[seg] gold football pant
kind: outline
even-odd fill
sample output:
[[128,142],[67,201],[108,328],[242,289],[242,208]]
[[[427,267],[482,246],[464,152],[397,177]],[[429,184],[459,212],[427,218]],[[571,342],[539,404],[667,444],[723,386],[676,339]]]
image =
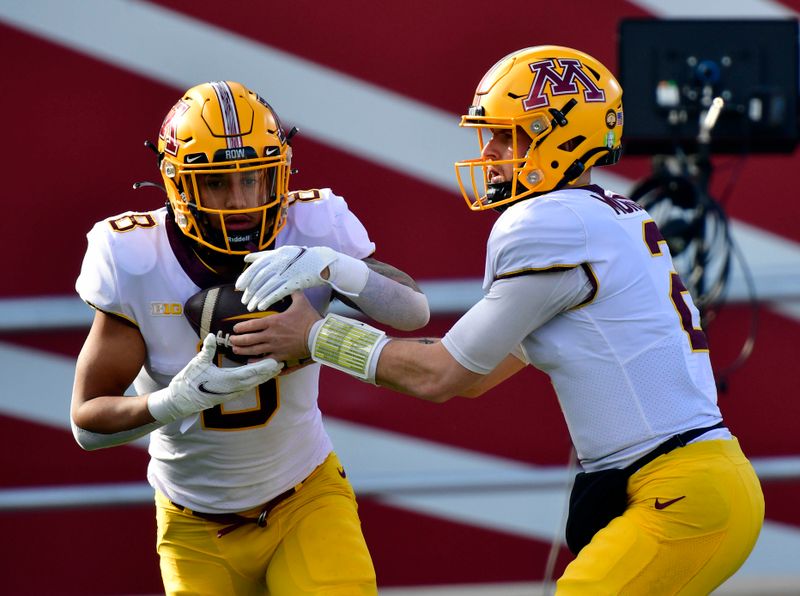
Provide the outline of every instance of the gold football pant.
[[755,544],[763,523],[764,501],[759,481],[751,465],[742,452],[736,439],[702,441],[679,448],[657,458],[631,476],[628,483],[628,509],[598,533],[568,566],[557,584],[557,595],[708,595],[735,572],[745,561]]
[[[377,594],[375,571],[362,533],[354,494],[336,455],[332,453],[304,482],[296,493],[280,503],[269,513],[265,528],[249,522],[218,538],[217,532],[225,526],[202,518],[174,505],[161,493],[156,493],[158,533],[157,542],[162,577],[167,595],[238,595],[303,596],[307,595],[352,596]],[[239,514],[249,518],[258,518],[260,507]]]

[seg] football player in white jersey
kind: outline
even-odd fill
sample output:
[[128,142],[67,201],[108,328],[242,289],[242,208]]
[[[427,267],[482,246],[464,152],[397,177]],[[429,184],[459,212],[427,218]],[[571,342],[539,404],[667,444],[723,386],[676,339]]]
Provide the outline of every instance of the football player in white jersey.
[[[282,371],[283,364],[269,358],[238,366],[217,356],[215,335],[199,338],[181,312],[186,301],[200,289],[233,282],[246,266],[245,254],[289,244],[323,248],[331,274],[326,285],[308,289],[307,300],[323,313],[337,296],[380,322],[405,331],[422,327],[429,319],[428,301],[408,275],[371,257],[376,247],[343,199],[328,189],[288,192],[292,148],[276,114],[266,101],[239,83],[222,80],[190,88],[167,115],[158,137],[159,165],[169,204],[153,212],[126,212],[97,223],[88,235],[88,247],[76,288],[81,297],[95,309],[95,319],[77,362],[71,410],[74,437],[84,449],[110,448],[150,434],[148,478],[155,490],[160,565],[166,594],[266,594],[277,596],[376,594],[375,570],[362,534],[354,494],[324,428],[317,402],[320,366],[315,363]],[[264,318],[241,323],[239,342],[257,343]],[[123,395],[132,383],[137,395]]]
[[[754,546],[763,521],[764,503],[759,480],[721,417],[707,343],[696,308],[676,271],[658,226],[637,203],[591,183],[591,167],[611,165],[619,159],[623,124],[622,90],[610,71],[589,55],[563,46],[537,46],[515,52],[498,61],[481,80],[462,126],[477,130],[481,156],[455,165],[467,206],[476,211],[491,209],[501,212],[488,239],[483,298],[439,340],[396,340],[361,322],[330,315],[322,319],[308,307],[270,319],[272,338],[252,348],[277,358],[306,356],[382,386],[439,403],[457,395],[476,397],[530,363],[550,375],[582,467],[571,496],[566,542],[576,556],[557,583],[557,594],[708,594],[739,568]],[[303,254],[287,268],[300,249],[286,246],[275,252],[250,256],[256,263],[237,281],[249,305],[265,303],[324,278],[329,273],[321,268],[315,278],[307,273],[323,263]]]

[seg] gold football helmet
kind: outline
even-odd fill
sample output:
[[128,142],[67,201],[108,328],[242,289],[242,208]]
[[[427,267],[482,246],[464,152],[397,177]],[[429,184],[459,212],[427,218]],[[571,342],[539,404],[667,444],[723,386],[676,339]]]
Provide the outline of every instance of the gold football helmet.
[[182,233],[202,245],[220,253],[239,255],[268,248],[285,224],[291,151],[277,114],[265,100],[239,83],[228,81],[203,83],[189,89],[168,113],[160,129],[158,144],[161,173],[175,220]]
[[[482,210],[492,208],[563,187],[576,179],[589,167],[615,164],[620,157],[623,116],[620,85],[608,69],[589,55],[566,47],[554,46],[536,46],[517,51],[501,59],[486,73],[478,86],[467,115],[462,116],[460,127],[476,128],[481,152],[495,133],[504,132],[511,137],[512,158],[501,160],[484,157],[457,162],[455,166],[459,187],[471,210]],[[512,179],[491,183],[490,168],[498,169],[502,165],[513,165]],[[531,141],[528,150],[518,148],[527,144],[528,139],[520,135],[527,135]]]

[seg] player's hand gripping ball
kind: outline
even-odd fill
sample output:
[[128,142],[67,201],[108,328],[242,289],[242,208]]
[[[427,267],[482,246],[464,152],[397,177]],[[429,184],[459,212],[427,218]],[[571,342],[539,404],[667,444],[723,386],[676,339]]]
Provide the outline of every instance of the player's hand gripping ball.
[[291,304],[291,296],[286,297],[264,310],[252,312],[248,311],[247,306],[241,303],[242,292],[235,289],[234,284],[223,284],[202,290],[190,297],[184,305],[184,315],[200,338],[204,338],[209,333],[213,333],[217,340],[217,354],[222,354],[229,359],[238,363],[245,363],[255,356],[249,356],[234,354],[229,340],[233,332],[233,326],[242,321],[269,316],[286,310]]

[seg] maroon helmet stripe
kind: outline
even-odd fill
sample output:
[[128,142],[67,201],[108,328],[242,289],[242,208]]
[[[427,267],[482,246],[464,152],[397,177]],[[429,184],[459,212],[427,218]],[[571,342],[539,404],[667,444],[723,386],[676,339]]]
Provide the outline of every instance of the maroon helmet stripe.
[[224,131],[226,138],[228,148],[233,148],[242,147],[241,131],[239,127],[239,121],[233,94],[227,83],[223,81],[211,82],[220,104],[223,122]]

